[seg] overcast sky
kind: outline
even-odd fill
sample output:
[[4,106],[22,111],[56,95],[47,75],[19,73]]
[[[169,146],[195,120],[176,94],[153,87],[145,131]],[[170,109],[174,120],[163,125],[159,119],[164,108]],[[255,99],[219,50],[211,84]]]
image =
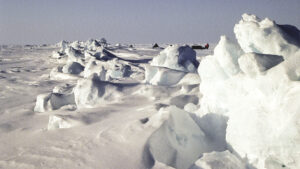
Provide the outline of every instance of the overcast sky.
[[268,17],[280,24],[290,24],[294,25],[300,29],[300,0],[0,0],[0,44],[34,44],[55,43],[63,39],[71,41],[78,40],[86,40],[90,38],[98,39],[104,36],[110,43],[151,43],[155,42],[162,43],[193,43],[218,42],[220,35],[226,35],[234,39],[233,29],[234,25],[240,20],[243,13],[249,13],[257,15],[261,18]]

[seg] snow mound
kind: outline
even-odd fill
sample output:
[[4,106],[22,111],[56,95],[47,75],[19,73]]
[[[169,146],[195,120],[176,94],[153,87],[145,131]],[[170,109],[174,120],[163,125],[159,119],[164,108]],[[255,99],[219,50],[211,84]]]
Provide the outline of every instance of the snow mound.
[[203,157],[196,161],[194,166],[190,169],[247,169],[246,165],[239,159],[234,155],[227,150],[227,151],[222,152],[218,152],[204,153]]
[[80,63],[74,62],[68,62],[65,66],[63,66],[62,71],[63,73],[76,74],[80,74],[84,69],[84,65],[83,67]]
[[74,89],[74,92],[75,102],[78,107],[87,107],[91,108],[104,103],[111,103],[114,101],[118,100],[121,94],[118,90],[118,88],[117,84],[109,83],[110,82],[105,82],[93,79],[81,79],[79,80],[78,80],[77,84]]
[[297,103],[300,99],[300,87],[299,83],[300,77],[300,56],[298,46],[291,42],[291,38],[274,22],[267,19],[261,20],[254,16],[245,14],[239,24],[235,25],[235,33],[238,40],[238,44],[230,41],[223,36],[215,49],[213,55],[207,56],[202,60],[198,70],[201,80],[200,91],[203,96],[198,114],[200,116],[207,114],[216,113],[229,117],[226,133],[226,140],[238,155],[249,160],[250,164],[258,168],[268,168],[268,166],[284,166],[288,168],[300,168],[300,131],[300,107]]
[[53,90],[53,92],[46,94],[41,94],[37,96],[37,99],[36,104],[34,108],[34,111],[39,112],[43,112],[60,109],[61,108],[67,105],[74,106],[75,106],[74,94],[73,93],[72,89],[73,87],[68,85],[64,85],[62,86],[56,86]]
[[84,56],[81,51],[72,47],[68,47],[66,50],[66,54],[68,57],[68,62],[77,62],[83,65],[84,65]]
[[47,93],[48,94],[40,94],[38,95],[36,100],[36,104],[34,108],[34,111],[37,112],[44,112],[52,109],[52,106],[51,106],[49,101],[51,97],[51,94]]
[[272,55],[266,55],[254,53],[246,53],[240,57],[238,61],[241,69],[245,74],[252,76],[259,74],[273,67],[283,61],[283,57],[282,56]]
[[120,60],[116,59],[114,59],[106,61],[102,61],[94,59],[90,59],[88,63],[86,65],[84,72],[84,77],[87,78],[95,78],[104,81],[108,81],[112,79],[121,79],[129,76],[131,69],[132,68],[128,65],[124,63],[121,63]]
[[130,62],[118,57],[111,52],[105,48],[101,46],[100,42],[92,39],[85,42],[76,41],[69,44],[63,44],[64,48],[59,51],[53,52],[52,57],[57,59],[58,62],[65,65],[53,69],[50,74],[51,79],[58,80],[64,80],[77,79],[80,77],[89,78],[93,78],[104,81],[107,81],[115,79],[121,79],[129,76],[134,73],[131,68]]
[[69,74],[63,73],[63,67],[59,66],[54,68],[50,71],[50,75],[49,75],[51,80],[76,80],[80,77],[78,75],[74,74]]
[[187,73],[178,83],[178,84],[183,85],[193,85],[200,84],[201,80],[198,74],[194,73]]
[[98,49],[101,45],[100,42],[94,39],[90,39],[86,41],[84,45],[84,48],[88,50],[94,50],[94,51]]
[[164,67],[176,70],[187,72],[195,72],[197,68],[199,63],[196,59],[196,53],[193,49],[188,46],[171,45],[173,46],[169,46],[162,51],[161,51],[159,55],[153,58],[151,65],[152,66]]
[[61,48],[59,52],[61,53],[65,53],[65,51],[69,45],[69,42],[63,40],[63,41],[60,42],[56,45]]
[[184,110],[188,112],[196,112],[199,108],[199,106],[194,104],[195,103],[189,103],[184,106]]
[[186,74],[185,72],[169,69],[167,68],[157,67],[146,65],[145,68],[145,82],[153,85],[170,86],[176,85]]
[[129,71],[130,73],[131,67],[129,65],[122,63],[117,59],[114,59],[109,61],[105,64],[109,65],[107,72],[107,79],[119,79],[124,77],[128,77],[129,75]]
[[[166,119],[162,124],[160,128],[155,131],[150,137],[147,145],[149,152],[155,160],[163,163],[174,168],[185,169],[189,168],[202,154],[206,152],[217,151],[224,151],[227,144],[213,144],[215,143],[198,125],[189,114],[189,113],[174,106],[172,106],[165,110],[164,109],[164,113],[159,116],[154,116],[155,120],[155,125],[158,121],[161,123],[163,119]],[[153,123],[152,117],[148,123]],[[161,116],[162,120],[159,118]]]
[[104,66],[105,65],[101,65],[95,60],[90,60],[87,64],[84,71],[84,78],[88,78],[97,79],[103,81],[107,80],[106,79],[106,70]]
[[61,59],[63,54],[61,52],[57,51],[53,51],[52,54],[52,58],[57,59]]
[[71,85],[56,86],[50,94],[42,94],[38,95],[34,111],[39,112],[43,112],[61,109],[73,110],[77,108],[90,108],[105,104],[112,103],[121,99],[121,92],[120,92],[123,88],[122,84],[118,84],[107,82],[101,81],[98,79],[92,78],[90,79],[79,79],[77,82],[75,87]]
[[246,52],[254,52],[264,54],[279,55],[284,57],[285,59],[294,54],[298,52],[299,54],[300,40],[300,31],[295,27],[288,25],[278,25],[273,21],[267,18],[262,20],[255,15],[243,14],[242,19],[239,23],[234,26],[234,32],[239,43],[242,49]]
[[52,130],[66,128],[70,128],[80,124],[82,123],[66,115],[50,115],[49,118],[48,126],[47,128],[48,130]]

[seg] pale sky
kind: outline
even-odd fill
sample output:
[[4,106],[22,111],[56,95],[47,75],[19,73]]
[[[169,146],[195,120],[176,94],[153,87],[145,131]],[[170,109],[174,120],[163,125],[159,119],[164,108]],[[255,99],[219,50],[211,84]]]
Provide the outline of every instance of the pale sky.
[[86,40],[92,38],[99,39],[104,36],[108,42],[115,43],[194,43],[217,42],[221,34],[234,38],[233,30],[234,24],[240,20],[243,13],[247,13],[254,14],[261,18],[268,17],[280,24],[290,24],[300,28],[300,0],[0,0],[0,44],[35,44],[54,43],[64,40],[72,41],[77,40]]

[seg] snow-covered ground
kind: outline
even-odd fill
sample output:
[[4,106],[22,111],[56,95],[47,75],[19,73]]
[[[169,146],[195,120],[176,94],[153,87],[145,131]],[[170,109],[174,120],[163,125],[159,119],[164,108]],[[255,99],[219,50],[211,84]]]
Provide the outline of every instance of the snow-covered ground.
[[209,50],[194,50],[187,45],[171,44],[164,44],[159,48],[154,48],[149,44],[115,44],[104,44],[97,40],[68,42],[64,41],[54,45],[32,46],[1,46],[0,52],[0,168],[8,169],[55,168],[72,169],[76,168],[135,169],[151,168],[158,169],[172,168],[185,169],[254,169],[300,168],[300,107],[297,103],[300,99],[300,68],[300,34],[298,29],[289,25],[279,25],[269,19],[260,19],[253,15],[244,14],[240,22],[234,26],[237,41],[221,36],[219,43],[211,44]]

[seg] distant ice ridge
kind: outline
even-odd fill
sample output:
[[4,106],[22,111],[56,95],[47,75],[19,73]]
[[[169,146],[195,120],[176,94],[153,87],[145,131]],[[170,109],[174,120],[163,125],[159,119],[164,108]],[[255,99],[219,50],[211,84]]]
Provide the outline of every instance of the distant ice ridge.
[[52,57],[55,58],[60,63],[64,65],[53,69],[50,74],[50,78],[55,80],[72,79],[77,79],[84,76],[86,78],[95,78],[100,80],[107,81],[111,79],[121,79],[125,77],[129,77],[131,75],[136,75],[137,71],[141,71],[134,66],[129,64],[126,60],[119,58],[110,51],[103,47],[103,41],[101,44],[99,41],[91,39],[85,42],[81,42],[77,41],[70,43],[63,41],[58,45],[61,46],[60,51],[54,51]]
[[[299,30],[293,26],[285,25],[279,25],[267,18],[262,20],[253,15],[244,14],[241,21],[235,25],[234,30],[238,43],[232,41],[223,35],[214,50],[214,54],[210,56],[206,56],[201,62],[198,70],[201,80],[200,91],[203,96],[201,100],[201,107],[197,114],[201,117],[206,114],[215,113],[229,117],[226,133],[226,141],[231,145],[233,150],[240,156],[248,159],[250,164],[260,169],[279,168],[300,168],[300,106],[298,103],[300,100],[300,35]],[[201,162],[201,165],[208,162]],[[203,160],[207,157],[203,156]]]
[[123,84],[115,83],[111,82],[115,80],[128,80],[142,81],[144,77],[143,69],[131,63],[131,62],[116,56],[109,49],[103,40],[101,41],[91,39],[85,42],[74,41],[73,43],[63,41],[56,45],[62,48],[58,51],[53,52],[52,57],[60,63],[60,66],[53,68],[50,74],[50,78],[54,80],[70,80],[74,84],[64,84],[67,86],[58,86],[50,93],[42,94],[38,96],[34,110],[38,112],[42,112],[55,110],[63,108],[71,107],[71,109],[75,109],[79,107],[95,107],[96,105],[114,101],[119,95],[119,91]]

